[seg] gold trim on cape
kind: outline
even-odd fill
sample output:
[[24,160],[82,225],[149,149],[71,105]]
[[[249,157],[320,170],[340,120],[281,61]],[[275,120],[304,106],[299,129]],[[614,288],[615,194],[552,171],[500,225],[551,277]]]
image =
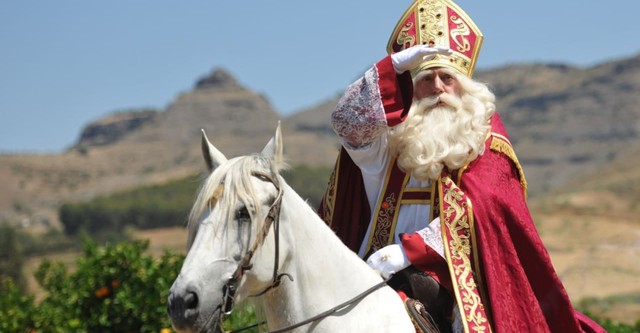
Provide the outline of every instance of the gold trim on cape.
[[443,243],[457,305],[461,315],[465,333],[476,332],[492,332],[488,316],[480,296],[481,282],[478,277],[478,270],[477,249],[475,245],[475,238],[473,212],[471,202],[464,192],[458,188],[450,177],[447,175],[440,178],[439,196],[441,197],[440,210]]
[[491,133],[492,138],[490,146],[491,150],[501,153],[507,156],[515,165],[518,171],[520,181],[523,191],[526,200],[527,194],[527,184],[522,167],[509,140],[504,136],[494,132]]

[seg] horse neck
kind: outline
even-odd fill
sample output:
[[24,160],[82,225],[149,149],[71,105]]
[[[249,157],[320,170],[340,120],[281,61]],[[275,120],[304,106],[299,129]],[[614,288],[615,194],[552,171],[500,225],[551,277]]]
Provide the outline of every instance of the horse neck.
[[301,198],[288,185],[285,189],[281,215],[280,227],[282,246],[288,248],[287,257],[282,265],[281,272],[290,274],[294,281],[284,278],[282,284],[265,296],[265,308],[269,322],[276,321],[275,326],[282,326],[306,319],[353,297],[381,281],[380,276],[374,272],[354,253],[345,246],[333,232]]

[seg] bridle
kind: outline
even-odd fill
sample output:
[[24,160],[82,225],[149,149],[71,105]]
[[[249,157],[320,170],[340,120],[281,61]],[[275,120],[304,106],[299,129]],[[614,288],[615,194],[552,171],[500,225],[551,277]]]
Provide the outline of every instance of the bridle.
[[[279,219],[283,195],[283,191],[279,183],[278,177],[263,173],[253,171],[252,176],[267,180],[273,184],[278,192],[276,197],[271,205],[265,218],[263,226],[252,245],[239,263],[231,278],[227,281],[223,287],[223,300],[219,307],[221,310],[221,316],[218,325],[223,321],[223,316],[227,316],[231,314],[234,306],[237,287],[245,272],[253,267],[251,261],[255,252],[263,243],[272,225],[274,226],[274,237],[275,243],[274,266],[273,275],[271,284],[263,290],[248,297],[255,297],[263,295],[269,291],[279,286],[285,276],[293,281],[292,275],[285,273],[279,273]],[[279,333],[291,331],[296,328],[327,317],[361,300],[378,289],[386,285],[388,278],[352,298],[332,308],[305,320],[290,326],[271,331],[268,333]],[[240,332],[266,323],[262,322],[257,324],[235,330],[229,333]],[[215,191],[220,195],[223,191]],[[205,329],[209,325],[204,325]],[[222,182],[219,186],[223,186]]]
[[283,191],[279,184],[278,178],[265,173],[253,172],[252,176],[267,180],[273,184],[278,192],[265,218],[262,228],[258,234],[252,245],[239,263],[231,278],[227,281],[223,287],[223,299],[221,311],[224,315],[230,315],[233,309],[234,303],[234,299],[238,284],[246,271],[251,269],[253,265],[251,261],[258,248],[262,245],[266,238],[272,225],[274,226],[274,240],[275,244],[274,265],[272,283],[262,291],[250,296],[253,297],[261,296],[272,289],[279,286],[284,276],[288,277],[293,282],[293,278],[288,273],[279,273],[279,219],[282,201]]

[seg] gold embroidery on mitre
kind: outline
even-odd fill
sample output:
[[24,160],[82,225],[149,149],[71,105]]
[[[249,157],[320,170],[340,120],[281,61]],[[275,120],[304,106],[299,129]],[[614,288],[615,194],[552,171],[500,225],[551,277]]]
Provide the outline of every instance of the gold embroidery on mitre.
[[411,47],[415,45],[415,37],[409,34],[408,31],[410,31],[413,27],[413,23],[411,22],[407,22],[403,28],[402,27],[401,31],[396,40],[397,44],[402,45],[405,49]]
[[457,45],[457,50],[460,52],[466,52],[470,50],[471,46],[468,38],[470,35],[470,30],[467,24],[460,18],[456,16],[451,16],[450,21],[457,25],[455,29],[451,30],[450,34],[451,38]]
[[417,19],[420,24],[419,27],[420,43],[425,44],[432,43],[438,45],[448,46],[448,43],[446,42],[447,32],[448,25],[446,24],[447,8],[443,3],[435,1],[426,1],[418,4],[418,12]]
[[480,286],[476,279],[472,266],[473,216],[471,203],[464,193],[454,183],[449,176],[440,178],[441,213],[440,211],[443,242],[457,304],[462,316],[462,321],[465,332],[492,332],[488,319],[480,294]]

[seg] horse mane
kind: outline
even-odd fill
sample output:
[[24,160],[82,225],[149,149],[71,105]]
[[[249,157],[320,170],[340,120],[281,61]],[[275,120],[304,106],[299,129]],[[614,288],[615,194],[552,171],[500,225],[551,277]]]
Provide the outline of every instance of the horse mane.
[[[268,157],[256,154],[234,158],[216,168],[205,180],[200,189],[188,218],[188,250],[194,241],[200,223],[205,213],[212,210],[215,206],[219,206],[222,220],[227,222],[234,220],[236,210],[241,202],[246,208],[259,207],[259,201],[251,182],[252,174],[257,171],[278,176],[276,170]],[[260,219],[260,212],[256,209],[248,209],[252,220]],[[222,184],[222,193],[216,193],[220,188]]]

